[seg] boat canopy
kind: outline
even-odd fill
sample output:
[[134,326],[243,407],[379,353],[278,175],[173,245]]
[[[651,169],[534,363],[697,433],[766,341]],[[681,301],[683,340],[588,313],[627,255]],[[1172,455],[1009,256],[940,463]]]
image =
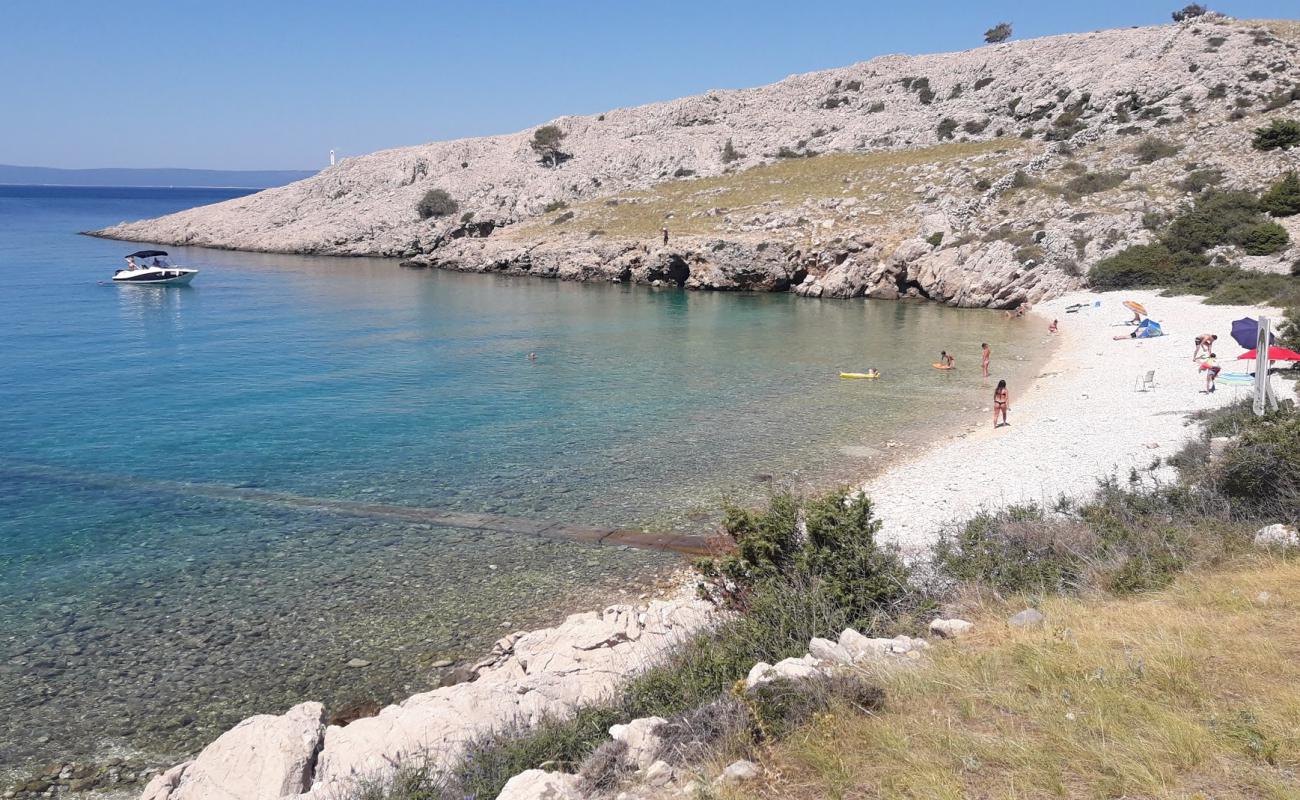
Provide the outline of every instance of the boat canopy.
[[169,255],[165,251],[155,250],[142,250],[128,255],[124,258],[145,258],[165,256]]

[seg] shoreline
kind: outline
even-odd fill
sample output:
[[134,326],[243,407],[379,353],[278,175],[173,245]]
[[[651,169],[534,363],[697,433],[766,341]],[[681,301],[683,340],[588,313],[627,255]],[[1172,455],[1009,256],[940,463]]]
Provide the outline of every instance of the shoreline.
[[[1226,335],[1232,320],[1243,316],[1276,315],[1278,310],[1253,306],[1204,305],[1198,296],[1161,297],[1157,291],[1073,292],[1035,306],[1034,313],[1045,325],[1052,319],[1060,320],[1059,342],[1037,376],[1024,388],[1010,386],[1009,426],[994,430],[990,418],[859,485],[874,502],[886,537],[914,554],[929,546],[942,531],[980,511],[1029,502],[1048,504],[1061,496],[1074,497],[1091,492],[1099,480],[1149,466],[1176,453],[1194,433],[1186,418],[1192,413],[1224,405],[1249,392],[1225,388],[1203,394],[1204,379],[1192,357],[1194,337],[1202,333],[1218,333],[1218,359],[1225,372],[1239,371],[1233,361],[1243,350]],[[1123,323],[1132,314],[1119,304],[1129,298],[1145,305],[1167,335],[1148,340],[1112,340],[1132,330]],[[1134,384],[1150,370],[1155,370],[1155,389],[1137,391]],[[1102,305],[1066,314],[1067,305],[1097,301]],[[998,379],[995,352],[990,379]],[[991,392],[982,405],[991,414]]]

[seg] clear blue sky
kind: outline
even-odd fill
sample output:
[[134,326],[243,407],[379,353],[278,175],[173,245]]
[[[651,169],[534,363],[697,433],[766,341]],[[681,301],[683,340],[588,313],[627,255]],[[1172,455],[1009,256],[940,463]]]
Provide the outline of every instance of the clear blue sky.
[[[346,155],[441,139],[514,131],[563,114],[590,113],[701,92],[768,83],[793,73],[849,64],[882,54],[936,52],[978,46],[984,30],[1001,19],[1013,22],[1016,38],[1163,22],[1185,0],[1084,0],[1080,2],[851,2],[847,0],[668,2],[554,0],[548,3],[314,0],[7,0],[0,5],[0,163],[69,167],[130,166],[246,169],[311,168],[322,165],[331,147]],[[1209,2],[1214,9],[1242,18],[1300,16],[1297,0]],[[135,111],[156,115],[132,120]]]

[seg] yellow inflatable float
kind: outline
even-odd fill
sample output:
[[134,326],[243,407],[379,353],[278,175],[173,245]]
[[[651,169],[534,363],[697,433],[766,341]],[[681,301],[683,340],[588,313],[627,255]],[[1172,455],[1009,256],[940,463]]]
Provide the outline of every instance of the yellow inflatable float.
[[880,377],[880,373],[878,372],[859,373],[847,372],[841,372],[839,376],[843,379],[876,379]]

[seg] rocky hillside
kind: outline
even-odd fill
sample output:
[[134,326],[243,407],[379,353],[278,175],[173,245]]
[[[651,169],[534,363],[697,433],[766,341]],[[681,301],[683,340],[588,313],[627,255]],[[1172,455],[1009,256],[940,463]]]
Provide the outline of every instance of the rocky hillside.
[[[1186,178],[1198,171],[1223,188],[1258,189],[1297,162],[1294,152],[1262,154],[1250,148],[1251,131],[1274,116],[1300,116],[1300,24],[1202,17],[1178,24],[1047,37],[945,54],[883,57],[845,68],[794,76],[775,84],[553,121],[563,132],[559,165],[551,166],[529,146],[534,131],[402,148],[348,159],[308,180],[163,218],[114,226],[98,235],[159,243],[270,251],[403,257],[412,264],[568,278],[674,283],[692,288],[790,290],[813,296],[921,296],[963,306],[1010,306],[1076,288],[1090,263],[1151,236],[1142,220],[1184,204],[1196,189]],[[458,201],[456,213],[423,221],[415,209],[420,198],[436,187]],[[1293,249],[1244,265],[1279,269],[1300,254]],[[666,225],[672,234],[666,247],[658,231]]]

